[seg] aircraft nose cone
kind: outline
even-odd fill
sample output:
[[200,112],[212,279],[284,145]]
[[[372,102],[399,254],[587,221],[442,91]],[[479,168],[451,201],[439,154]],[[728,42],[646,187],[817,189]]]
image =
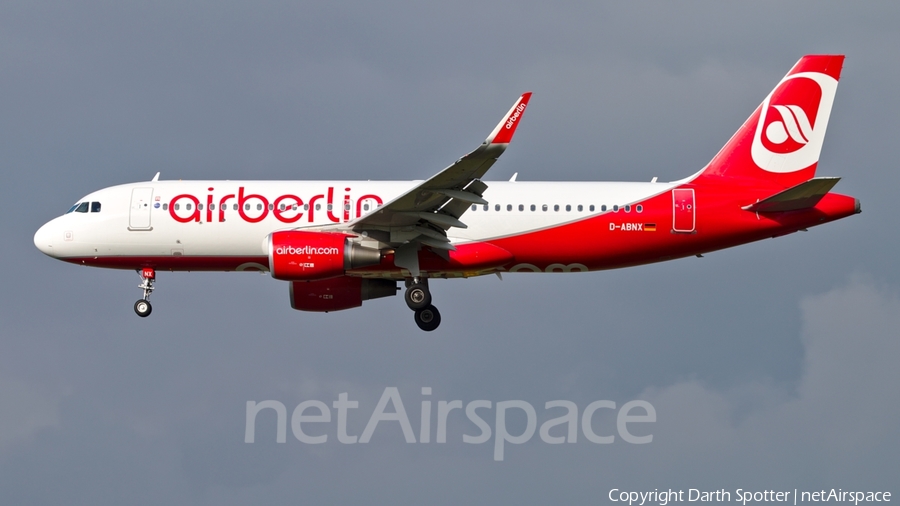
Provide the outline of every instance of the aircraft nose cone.
[[39,228],[34,236],[34,243],[37,248],[38,249],[45,254],[50,256],[54,256],[54,244],[58,238],[54,236],[56,235],[54,232],[55,227],[52,225],[52,221]]

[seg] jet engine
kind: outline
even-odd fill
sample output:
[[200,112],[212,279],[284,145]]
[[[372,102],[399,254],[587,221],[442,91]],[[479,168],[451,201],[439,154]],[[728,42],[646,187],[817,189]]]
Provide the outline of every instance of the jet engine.
[[292,308],[304,311],[326,312],[353,308],[361,306],[363,301],[383,297],[396,295],[397,289],[397,281],[382,279],[367,279],[356,277],[341,276],[329,279],[313,281],[294,281],[290,283],[290,299]]
[[274,232],[268,236],[268,252],[270,272],[273,278],[289,281],[304,281],[321,280],[341,276],[348,270],[378,264],[383,257],[380,250],[363,246],[350,241],[352,236],[340,233],[301,231],[290,230]]

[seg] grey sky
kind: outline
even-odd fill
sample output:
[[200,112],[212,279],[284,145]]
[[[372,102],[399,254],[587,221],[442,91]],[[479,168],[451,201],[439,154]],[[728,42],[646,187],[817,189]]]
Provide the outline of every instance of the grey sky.
[[[554,4],[543,2],[364,3],[209,2],[7,2],[0,5],[0,155],[3,230],[0,306],[0,496],[7,504],[72,504],[423,503],[601,503],[610,488],[870,488],[896,492],[898,395],[898,234],[892,216],[898,177],[900,5],[890,2],[822,6],[819,2]],[[141,321],[130,309],[139,292],[134,273],[81,268],[49,259],[32,246],[33,231],[91,190],[150,178],[160,170],[164,179],[421,179],[431,175],[479,144],[521,92],[535,92],[515,141],[487,179],[560,180],[670,180],[690,175],[707,162],[802,54],[828,52],[847,54],[818,174],[844,177],[835,190],[861,198],[864,213],[803,233],[685,260],[616,271],[567,276],[515,275],[433,283],[433,293],[445,320],[437,332],[422,334],[400,298],[374,300],[355,310],[321,315],[292,311],[285,284],[257,274],[160,273],[152,317]],[[305,399],[333,402],[342,391],[361,404],[349,430],[359,435],[385,387],[398,386],[416,430],[421,387],[433,387],[432,400],[527,400],[545,421],[544,402],[648,399],[658,411],[649,445],[545,444],[538,439],[507,447],[504,462],[492,461],[493,444],[464,445],[460,434],[476,432],[464,417],[454,419],[448,444],[405,444],[396,423],[379,428],[370,444],[339,445],[332,426],[327,445],[276,444],[273,420],[260,417],[254,445],[243,443],[245,401],[279,400],[291,409]]]

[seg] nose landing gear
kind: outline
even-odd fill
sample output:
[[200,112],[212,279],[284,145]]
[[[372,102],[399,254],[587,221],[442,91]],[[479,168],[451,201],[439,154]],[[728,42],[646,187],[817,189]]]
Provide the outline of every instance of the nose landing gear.
[[143,290],[143,298],[137,301],[134,305],[134,310],[137,315],[141,317],[146,317],[150,315],[152,311],[152,307],[149,301],[150,295],[154,289],[155,271],[153,268],[142,268],[144,269],[137,271],[143,282],[137,286]]
[[441,317],[437,308],[431,304],[432,298],[428,287],[427,278],[414,277],[406,281],[407,289],[405,293],[405,300],[409,308],[415,312],[415,321],[418,327],[424,331],[433,331],[440,325]]

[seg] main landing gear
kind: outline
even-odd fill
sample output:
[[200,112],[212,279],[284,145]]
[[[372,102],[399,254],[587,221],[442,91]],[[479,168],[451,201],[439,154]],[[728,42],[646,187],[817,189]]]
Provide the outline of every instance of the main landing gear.
[[440,325],[441,317],[438,309],[431,304],[432,298],[428,287],[427,278],[414,277],[406,281],[407,290],[404,297],[409,308],[415,312],[415,321],[418,327],[424,331],[433,331]]
[[143,289],[143,298],[134,303],[134,310],[139,317],[146,317],[150,315],[152,311],[152,307],[149,301],[150,295],[154,289],[155,271],[153,268],[144,268],[138,271],[137,271],[143,282],[138,287]]

